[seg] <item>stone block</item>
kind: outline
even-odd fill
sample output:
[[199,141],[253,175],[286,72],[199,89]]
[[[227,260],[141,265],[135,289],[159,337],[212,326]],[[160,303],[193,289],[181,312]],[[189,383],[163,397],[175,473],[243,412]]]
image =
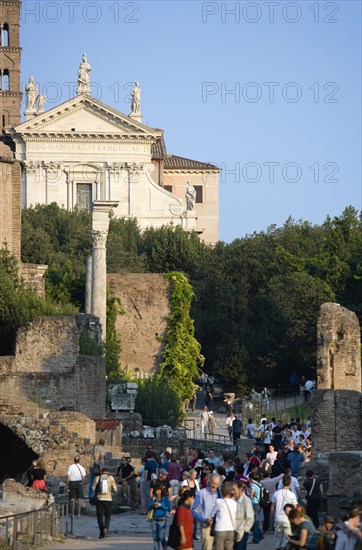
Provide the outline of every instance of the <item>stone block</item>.
[[316,456],[321,452],[345,451],[353,445],[353,449],[362,450],[362,393],[358,391],[344,390],[325,390],[317,389],[313,391],[312,400],[313,451],[313,455]]
[[317,325],[317,387],[320,389],[344,389],[362,391],[360,340],[360,329],[357,315],[353,312],[335,303],[325,303],[321,305]]

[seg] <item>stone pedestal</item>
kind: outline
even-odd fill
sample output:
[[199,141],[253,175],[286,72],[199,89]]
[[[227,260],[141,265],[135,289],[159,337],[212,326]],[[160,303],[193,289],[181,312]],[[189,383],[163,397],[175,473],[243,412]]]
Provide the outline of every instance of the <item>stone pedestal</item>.
[[143,115],[140,113],[132,113],[128,115],[130,116],[129,117],[137,121],[142,123]]
[[25,111],[24,116],[25,114],[26,121],[30,120],[36,116],[37,114],[35,107],[34,109],[29,110]]

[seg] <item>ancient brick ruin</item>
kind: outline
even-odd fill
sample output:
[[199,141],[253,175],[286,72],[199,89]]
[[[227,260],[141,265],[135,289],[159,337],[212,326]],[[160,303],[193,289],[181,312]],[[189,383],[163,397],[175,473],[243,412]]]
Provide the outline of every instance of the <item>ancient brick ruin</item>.
[[56,316],[38,318],[24,327],[20,328],[17,334],[15,356],[0,357],[0,395],[5,396],[11,396],[12,400],[29,401],[52,410],[64,409],[81,411],[93,418],[103,417],[105,413],[105,401],[106,383],[105,358],[101,356],[86,356],[80,354],[80,330],[77,324],[77,318],[87,317],[91,323],[97,324],[97,318],[90,316],[79,316],[73,317]]
[[36,457],[40,455],[46,460],[48,475],[64,476],[68,465],[72,462],[74,454],[84,451],[86,447],[95,442],[95,422],[91,419],[105,417],[106,369],[104,356],[89,356],[80,354],[81,334],[97,343],[100,336],[98,319],[90,315],[79,314],[75,316],[40,317],[18,331],[16,342],[16,351],[14,356],[0,357],[0,395],[2,396],[0,408],[0,432],[4,446],[10,450],[0,467],[0,481],[8,477],[20,478]]
[[126,366],[136,376],[141,376],[153,373],[161,363],[163,346],[168,324],[168,319],[170,314],[169,301],[170,287],[169,283],[162,274],[108,274],[107,281],[114,295],[120,299],[126,314],[117,316],[117,329],[122,339],[121,363]]
[[317,385],[319,389],[332,389],[336,390],[341,389],[362,391],[361,368],[360,335],[359,321],[355,313],[335,303],[323,303],[320,309],[317,326],[317,340],[318,344],[317,353],[317,369],[318,383]]
[[362,487],[362,407],[360,329],[356,314],[336,304],[327,303],[321,306],[317,326],[318,347],[317,352],[318,361],[317,370],[318,388],[312,394],[313,458],[317,461],[312,465],[327,486],[328,508],[329,513],[338,516],[342,510],[348,509],[351,497]]

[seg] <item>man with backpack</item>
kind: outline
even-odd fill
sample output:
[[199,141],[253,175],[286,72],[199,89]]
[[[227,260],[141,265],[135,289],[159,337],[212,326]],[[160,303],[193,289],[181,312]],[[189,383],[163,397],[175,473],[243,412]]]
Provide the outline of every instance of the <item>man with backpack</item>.
[[103,467],[100,475],[96,477],[93,483],[93,490],[95,493],[97,499],[96,503],[97,513],[97,519],[100,533],[99,538],[102,539],[108,537],[112,504],[112,492],[117,493],[117,488],[115,480],[112,475],[108,475],[108,468]]

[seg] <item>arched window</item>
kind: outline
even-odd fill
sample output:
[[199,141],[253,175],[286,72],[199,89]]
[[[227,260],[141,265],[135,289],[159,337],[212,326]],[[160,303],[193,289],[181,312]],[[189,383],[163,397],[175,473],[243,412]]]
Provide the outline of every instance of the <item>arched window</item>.
[[10,79],[9,70],[7,69],[4,70],[3,79],[3,85],[2,87],[3,91],[9,91],[10,89]]
[[9,45],[9,27],[8,23],[3,24],[3,28],[1,34],[1,40],[0,40],[2,48],[3,47],[8,47]]

